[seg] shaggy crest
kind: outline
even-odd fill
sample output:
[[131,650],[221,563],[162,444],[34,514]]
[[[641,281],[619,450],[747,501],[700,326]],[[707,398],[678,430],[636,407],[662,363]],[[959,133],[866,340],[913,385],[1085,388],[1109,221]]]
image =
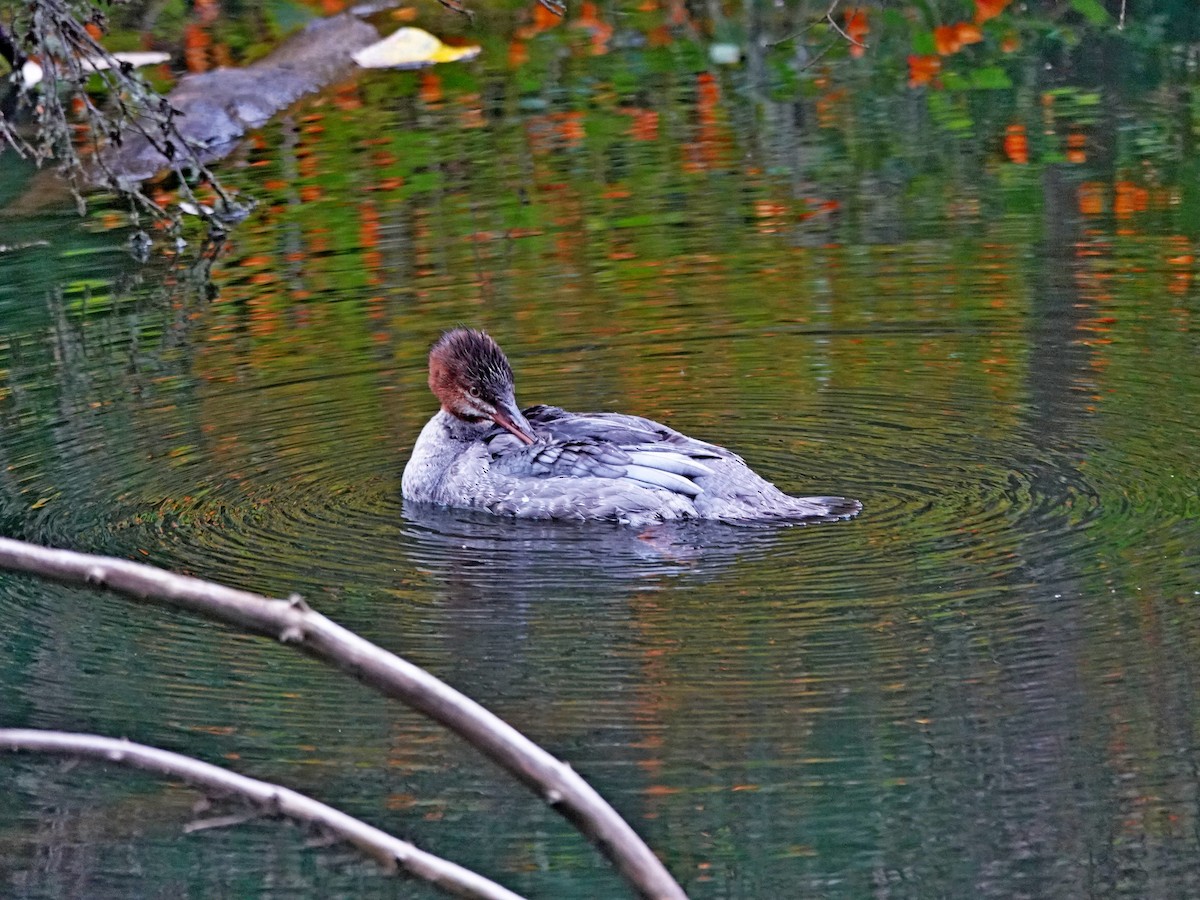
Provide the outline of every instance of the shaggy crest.
[[443,396],[443,391],[453,385],[474,386],[486,400],[494,403],[512,389],[513,373],[507,358],[497,343],[483,331],[460,328],[445,333],[430,349],[429,386],[436,395]]

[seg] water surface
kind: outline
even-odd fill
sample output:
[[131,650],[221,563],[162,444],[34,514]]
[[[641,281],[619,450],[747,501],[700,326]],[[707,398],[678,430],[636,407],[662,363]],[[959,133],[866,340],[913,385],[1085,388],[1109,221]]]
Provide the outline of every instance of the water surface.
[[[79,230],[57,217],[4,225],[14,235],[40,229],[50,243],[0,256],[0,523],[14,537],[137,559],[279,597],[296,590],[327,615],[450,681],[579,769],[636,825],[693,897],[1186,896],[1200,892],[1195,694],[1200,687],[1199,351],[1191,197],[1148,210],[1094,209],[1089,191],[1117,199],[1126,170],[1105,161],[1015,163],[987,146],[988,122],[1003,122],[1016,91],[972,95],[974,144],[903,97],[796,130],[821,102],[755,90],[743,72],[712,73],[634,46],[601,56],[572,55],[533,86],[492,56],[440,76],[376,73],[311,102],[260,134],[229,169],[265,202],[210,262],[131,261],[121,228]],[[0,583],[0,724],[104,732],[189,753],[314,795],[535,896],[626,897],[618,878],[567,825],[471,751],[415,715],[287,649],[182,615],[6,575]],[[441,330],[459,323],[488,328],[511,355],[521,402],[638,413],[735,449],[788,492],[858,496],[866,509],[856,521],[808,528],[623,527],[514,523],[469,514],[405,509],[398,484],[409,447],[435,405],[425,386],[424,351]],[[0,893],[18,897],[195,895],[428,896],[423,886],[392,882],[342,848],[309,848],[301,830],[268,822],[182,835],[196,796],[184,788],[102,767],[4,759],[0,777]],[[1125,129],[1161,122],[1158,106],[1132,103],[1113,112]],[[892,161],[871,176],[864,161],[887,135]]]

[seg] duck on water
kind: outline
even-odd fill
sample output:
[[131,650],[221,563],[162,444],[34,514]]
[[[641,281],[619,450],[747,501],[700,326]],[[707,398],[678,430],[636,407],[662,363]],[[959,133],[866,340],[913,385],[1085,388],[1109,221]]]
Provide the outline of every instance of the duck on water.
[[617,413],[572,413],[557,407],[540,405],[521,410],[516,403],[512,368],[498,344],[485,332],[460,328],[445,333],[429,353],[429,386],[442,405],[419,435],[403,474],[402,489],[405,501],[484,510],[499,515],[541,520],[610,521],[636,525],[683,519],[708,519],[737,524],[826,522],[853,517],[863,509],[859,501],[841,497],[793,497],[754,473],[739,456],[720,446],[696,440],[650,419]]

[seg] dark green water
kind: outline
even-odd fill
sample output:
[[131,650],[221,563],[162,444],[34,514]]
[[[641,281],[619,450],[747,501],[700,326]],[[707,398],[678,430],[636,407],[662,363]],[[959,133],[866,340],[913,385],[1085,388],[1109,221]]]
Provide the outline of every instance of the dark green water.
[[[641,831],[694,898],[1057,896],[1179,897],[1200,894],[1200,665],[1200,361],[1194,257],[1198,222],[1187,81],[1131,86],[1086,83],[1049,104],[1038,56],[1019,61],[1029,80],[995,91],[882,91],[878,72],[844,75],[841,97],[753,86],[763,61],[716,72],[686,52],[630,47],[599,56],[554,51],[511,72],[500,44],[475,63],[426,76],[377,72],[299,107],[225,166],[263,204],[211,263],[132,262],[102,214],[3,220],[0,244],[47,243],[0,253],[0,522],[9,536],[136,559],[277,596],[298,590],[324,613],[458,686],[583,772]],[[416,716],[279,645],[113,598],[3,575],[0,584],[0,724],[101,732],[181,751],[299,789],[537,897],[622,897],[625,887],[567,824],[461,744]],[[440,330],[460,322],[489,328],[511,355],[521,402],[641,413],[734,449],[789,492],[856,495],[867,507],[852,523],[799,529],[552,527],[404,510],[398,482],[410,445],[435,406],[425,386],[424,351]],[[308,847],[300,830],[270,821],[185,835],[195,793],[113,768],[0,758],[0,895],[19,897],[236,896],[430,896],[424,886],[388,880],[344,849]],[[1033,160],[1014,164],[1003,149],[1006,122],[1029,121]],[[1089,156],[1073,163],[1047,146],[1074,128],[1089,134]]]

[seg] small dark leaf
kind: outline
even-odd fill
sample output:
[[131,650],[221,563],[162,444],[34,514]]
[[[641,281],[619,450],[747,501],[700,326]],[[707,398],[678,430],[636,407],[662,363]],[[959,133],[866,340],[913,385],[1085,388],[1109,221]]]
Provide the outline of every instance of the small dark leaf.
[[139,262],[145,263],[149,260],[151,247],[152,243],[150,237],[143,230],[138,230],[130,237],[129,246],[129,250],[132,256]]

